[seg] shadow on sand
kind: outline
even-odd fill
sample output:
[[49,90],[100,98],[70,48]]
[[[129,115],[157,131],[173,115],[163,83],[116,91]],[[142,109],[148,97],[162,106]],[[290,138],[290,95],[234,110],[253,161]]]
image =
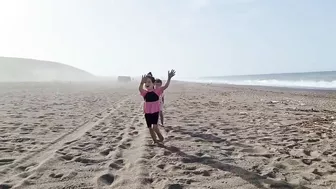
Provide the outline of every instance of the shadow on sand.
[[186,134],[194,138],[199,138],[207,142],[211,143],[215,143],[220,144],[225,143],[229,146],[235,146],[245,148],[249,148],[253,147],[245,144],[241,144],[236,142],[229,141],[225,139],[223,139],[212,134],[206,133],[197,132],[193,132],[181,130],[182,131],[176,131],[183,135],[187,135]]
[[[261,176],[253,172],[248,171],[238,166],[229,164],[223,163],[212,158],[201,157],[187,154],[188,153],[182,152],[179,148],[172,146],[160,145],[160,147],[165,149],[173,153],[175,153],[182,157],[181,161],[184,163],[200,163],[223,171],[230,172],[239,177],[261,189],[267,189],[264,184],[268,184],[270,188],[285,189],[311,189],[304,186],[293,185],[288,183],[284,181],[278,181],[270,179],[266,177]],[[193,137],[200,138],[208,142],[223,143],[230,143],[225,140],[211,134],[197,133],[185,131],[177,131],[184,135],[187,134]],[[236,143],[232,145],[247,146],[248,145],[240,144],[236,144]]]
[[300,186],[293,185],[283,181],[277,181],[269,179],[268,179],[257,174],[246,170],[240,167],[234,165],[222,163],[211,158],[198,157],[196,156],[187,154],[183,152],[178,148],[173,146],[169,146],[161,145],[159,146],[163,148],[179,155],[182,157],[182,162],[185,163],[200,163],[223,171],[230,172],[239,177],[261,189],[267,189],[263,184],[267,184],[271,187],[269,188],[290,189],[309,189],[308,187]]

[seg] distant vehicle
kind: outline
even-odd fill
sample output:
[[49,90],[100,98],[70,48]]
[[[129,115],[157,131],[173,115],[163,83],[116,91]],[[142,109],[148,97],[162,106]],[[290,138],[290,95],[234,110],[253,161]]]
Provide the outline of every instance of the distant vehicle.
[[118,81],[121,82],[130,82],[132,80],[130,76],[118,76]]

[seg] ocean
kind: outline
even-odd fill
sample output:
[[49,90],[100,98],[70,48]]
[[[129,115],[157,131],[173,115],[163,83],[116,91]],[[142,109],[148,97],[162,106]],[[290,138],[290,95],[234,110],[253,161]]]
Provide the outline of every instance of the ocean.
[[325,71],[321,72],[316,72],[294,73],[268,74],[254,75],[225,76],[205,77],[194,79],[187,79],[191,82],[210,83],[218,83],[238,85],[254,85],[261,86],[284,87],[296,88],[315,89],[329,89],[336,90],[336,71]]

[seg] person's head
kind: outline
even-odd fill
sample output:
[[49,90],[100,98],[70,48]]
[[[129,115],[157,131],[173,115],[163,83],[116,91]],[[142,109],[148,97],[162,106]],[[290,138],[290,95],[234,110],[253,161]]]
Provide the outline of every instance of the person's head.
[[154,88],[155,78],[151,76],[148,76],[147,74],[146,79],[145,85],[146,89],[153,89]]
[[149,76],[153,77],[152,73],[150,72],[146,75]]
[[156,79],[155,82],[155,87],[161,87],[162,85],[162,81],[160,79]]

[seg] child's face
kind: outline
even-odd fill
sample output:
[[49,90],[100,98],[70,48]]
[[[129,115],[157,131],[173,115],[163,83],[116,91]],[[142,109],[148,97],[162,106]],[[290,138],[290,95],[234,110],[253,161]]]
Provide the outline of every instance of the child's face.
[[145,85],[146,89],[153,89],[154,85],[154,84],[150,78],[147,78]]
[[155,82],[155,87],[158,88],[162,86],[162,83],[160,82]]

